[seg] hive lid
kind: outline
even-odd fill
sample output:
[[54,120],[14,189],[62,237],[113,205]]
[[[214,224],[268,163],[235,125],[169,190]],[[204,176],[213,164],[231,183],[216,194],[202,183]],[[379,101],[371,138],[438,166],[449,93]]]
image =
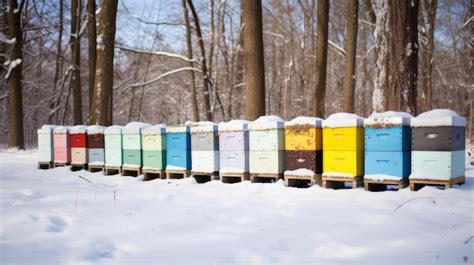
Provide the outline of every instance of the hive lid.
[[428,127],[447,126],[451,126],[466,127],[466,118],[460,116],[455,112],[451,110],[447,109],[433,109],[433,110],[425,112],[419,115],[411,120],[411,127]]
[[59,134],[68,133],[71,128],[70,126],[59,126],[55,128],[54,131],[55,134]]
[[87,132],[89,134],[103,134],[105,129],[107,128],[104,126],[97,125],[93,125],[88,127]]
[[44,125],[39,129],[36,131],[39,133],[50,133],[54,131],[54,129],[58,127],[57,125]]
[[164,124],[158,124],[153,126],[145,128],[142,130],[142,134],[162,134],[166,133],[166,125]]
[[107,127],[104,131],[104,134],[121,134],[123,127],[124,126],[115,125]]
[[322,119],[314,117],[300,116],[299,116],[285,123],[285,127],[289,127],[299,125],[310,125],[317,128],[321,128],[322,123]]
[[190,127],[190,131],[191,133],[196,132],[213,132],[218,130],[218,126],[216,123],[208,121],[206,121],[194,122],[188,121],[184,124],[189,127]]
[[140,133],[142,129],[147,128],[152,126],[152,125],[148,123],[136,122],[129,122],[122,130],[122,134],[138,134]]
[[73,127],[70,130],[70,134],[74,134],[87,133],[87,131],[88,127],[84,125],[77,125]]
[[366,119],[364,121],[364,126],[367,127],[382,126],[380,127],[393,126],[409,126],[410,124],[410,119],[414,117],[410,114],[405,112],[401,112],[387,111],[388,112],[377,113],[375,112]]
[[219,131],[241,131],[248,130],[248,127],[250,122],[246,120],[232,120],[228,122],[223,122],[219,123],[218,128]]
[[275,129],[284,128],[284,120],[277,116],[271,115],[269,116],[263,116],[254,121],[249,124],[249,130],[256,130]]
[[167,127],[166,130],[167,133],[185,133],[190,131],[189,127],[188,127],[184,125],[178,125],[180,126],[175,126]]
[[340,112],[341,113],[336,113],[329,116],[326,120],[322,121],[322,127],[327,128],[349,127],[362,127],[363,125],[364,118],[361,117],[355,114]]

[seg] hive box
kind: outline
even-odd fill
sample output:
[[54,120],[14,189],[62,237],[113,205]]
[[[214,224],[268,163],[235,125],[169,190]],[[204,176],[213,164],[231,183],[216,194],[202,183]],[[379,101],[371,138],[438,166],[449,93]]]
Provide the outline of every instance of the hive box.
[[168,170],[191,170],[191,144],[190,131],[189,127],[183,126],[177,126],[175,127],[168,127],[166,137],[167,146],[166,159],[167,163],[166,168]]
[[54,162],[57,163],[67,163],[67,164],[71,162],[70,144],[69,137],[69,129],[71,128],[64,126],[59,126],[61,127],[56,127],[54,130],[53,142],[54,150]]
[[210,122],[197,122],[193,123],[186,123],[190,127],[191,141],[191,149],[192,173],[206,173],[208,174],[219,171],[219,158],[218,125],[214,123]]
[[461,151],[412,151],[412,172],[409,179],[433,179],[448,180],[457,177],[464,176],[465,168],[465,150]]
[[437,127],[413,127],[412,139],[413,143],[413,151],[456,151],[465,150],[465,127],[460,127],[441,126]]
[[344,173],[340,176],[347,176],[344,174],[348,174],[354,176],[362,176],[364,173],[364,153],[362,149],[357,151],[323,151],[323,157],[324,155],[323,164],[323,173]]
[[245,120],[232,120],[232,121],[220,123],[218,126],[219,136],[219,156],[220,174],[226,174],[245,173],[249,172],[249,137],[248,126],[249,122]]
[[408,178],[411,172],[411,151],[366,151],[364,160],[365,166],[365,175],[389,175],[395,177],[404,178]]
[[42,128],[37,130],[38,138],[38,162],[47,163],[53,162],[54,160],[54,155],[53,136],[53,132],[56,127],[55,125],[44,125],[41,127]]
[[159,124],[142,130],[142,138],[143,160],[143,168],[152,169],[163,170],[166,166],[166,128],[164,124]]
[[121,167],[123,162],[122,155],[122,132],[123,126],[109,126],[104,130],[105,146],[105,165],[113,167]]
[[249,151],[240,150],[239,151],[224,150],[219,152],[220,173],[244,173],[249,172]]
[[103,166],[105,162],[105,151],[104,134],[105,126],[93,125],[95,126],[89,126],[87,130],[88,153],[89,165],[94,165]]
[[71,128],[70,132],[71,154],[71,164],[78,165],[88,164],[87,138],[87,126],[78,125]]
[[131,167],[133,168],[142,167],[142,142],[141,131],[146,128],[151,127],[151,124],[138,122],[132,122],[125,126],[122,130],[123,160],[123,167]]
[[323,161],[322,156],[322,151],[320,150],[309,151],[303,150],[298,151],[294,150],[286,150],[285,153],[285,172],[290,171],[294,171],[300,169],[306,169],[310,170],[315,174],[322,174],[322,166]]

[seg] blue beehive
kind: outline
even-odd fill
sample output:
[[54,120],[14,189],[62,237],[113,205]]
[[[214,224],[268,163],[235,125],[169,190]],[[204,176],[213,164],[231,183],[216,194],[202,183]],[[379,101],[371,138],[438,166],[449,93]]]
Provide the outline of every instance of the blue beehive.
[[191,148],[190,131],[188,127],[184,126],[179,126],[177,127],[168,127],[167,130],[166,140],[167,144],[167,163],[166,170],[191,170]]
[[366,180],[374,177],[380,179],[374,175],[386,175],[392,178],[407,179],[411,172],[411,129],[409,125],[410,121],[411,115],[407,113],[393,112],[386,112],[382,113],[374,113],[369,118],[364,121],[365,131],[365,157],[364,161],[365,175]]

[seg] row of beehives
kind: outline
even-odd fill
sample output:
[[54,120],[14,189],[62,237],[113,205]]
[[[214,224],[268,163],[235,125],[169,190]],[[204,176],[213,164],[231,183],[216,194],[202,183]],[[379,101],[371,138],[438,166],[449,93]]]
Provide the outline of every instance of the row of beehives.
[[218,172],[222,175],[243,174],[243,173],[277,175],[317,175],[322,173],[327,176],[348,177],[363,176],[377,180],[390,179],[418,178],[431,179],[450,179],[464,175],[465,119],[450,111],[434,110],[413,119],[410,115],[392,112],[375,114],[365,120],[357,115],[341,113],[331,115],[327,120],[305,117],[300,117],[286,123],[278,117],[272,116],[262,117],[251,123],[239,120],[216,124],[209,122],[189,123],[183,126],[169,127],[162,125],[153,126],[141,123],[131,123],[124,127],[114,126],[106,128],[99,126],[76,126],[71,128],[63,127],[45,126],[38,131],[39,135],[40,163],[53,161],[60,164],[109,166],[113,167],[142,168],[161,170],[185,171],[189,170],[197,174],[212,174]]

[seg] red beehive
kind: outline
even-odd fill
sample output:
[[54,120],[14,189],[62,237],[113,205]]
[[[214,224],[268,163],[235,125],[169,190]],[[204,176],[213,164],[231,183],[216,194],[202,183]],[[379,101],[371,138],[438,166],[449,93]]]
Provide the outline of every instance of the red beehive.
[[71,147],[82,148],[87,148],[87,127],[85,126],[76,126],[72,128],[70,132],[70,143]]

